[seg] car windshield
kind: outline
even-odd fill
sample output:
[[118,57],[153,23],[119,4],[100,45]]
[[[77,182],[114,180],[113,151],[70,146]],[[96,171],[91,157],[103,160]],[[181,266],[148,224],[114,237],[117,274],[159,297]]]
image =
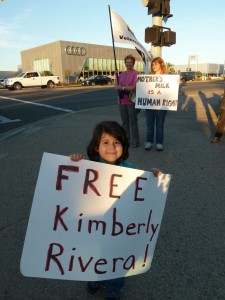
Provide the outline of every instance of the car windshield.
[[189,76],[187,75],[191,76],[195,76],[195,72],[193,71],[194,72],[189,71],[191,72],[186,71],[188,72],[181,72],[181,75],[184,76],[184,75]]
[[23,73],[21,73],[15,77],[23,77],[25,73],[24,71]]
[[92,76],[87,79],[89,80],[94,79],[96,76]]

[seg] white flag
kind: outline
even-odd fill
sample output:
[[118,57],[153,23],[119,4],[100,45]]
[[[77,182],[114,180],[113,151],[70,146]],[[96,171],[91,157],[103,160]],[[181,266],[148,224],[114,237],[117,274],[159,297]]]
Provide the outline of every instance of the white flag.
[[136,38],[133,32],[130,28],[128,24],[124,21],[120,15],[111,9],[111,16],[113,33],[114,41],[120,43],[126,43],[134,46],[141,57],[145,65],[146,65],[152,60],[151,56],[148,51]]

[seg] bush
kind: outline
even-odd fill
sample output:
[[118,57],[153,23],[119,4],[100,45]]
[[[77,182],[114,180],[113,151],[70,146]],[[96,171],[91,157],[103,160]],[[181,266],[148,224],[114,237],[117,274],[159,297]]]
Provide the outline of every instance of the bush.
[[47,70],[43,71],[41,75],[44,76],[53,76],[52,72],[51,72]]

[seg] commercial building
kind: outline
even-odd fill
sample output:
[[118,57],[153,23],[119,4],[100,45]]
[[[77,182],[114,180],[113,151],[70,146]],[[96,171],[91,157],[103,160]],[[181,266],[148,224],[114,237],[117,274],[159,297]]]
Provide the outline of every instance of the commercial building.
[[[87,78],[93,75],[100,74],[111,76],[114,76],[115,64],[113,47],[111,46],[98,45],[67,41],[58,41],[43,45],[33,48],[21,51],[22,69],[24,71],[49,71],[59,76],[61,82],[66,82],[68,81],[73,82],[77,81],[79,77]],[[206,63],[200,63],[196,62],[197,63],[178,65],[173,66],[176,73],[184,72],[190,69],[193,71],[198,71],[202,72],[204,76],[224,76],[224,64]],[[131,54],[136,57],[135,69],[144,74],[144,66],[141,57],[135,49],[127,48],[117,47],[115,48],[116,56],[116,61],[118,70],[121,71],[125,70],[124,59],[126,55]]]
[[[42,72],[47,70],[59,76],[61,82],[66,82],[68,78],[72,81],[76,81],[81,75],[83,78],[98,74],[114,76],[115,64],[113,46],[107,46],[90,44],[67,41],[57,41],[51,43],[22,51],[21,52],[22,67],[23,71],[28,71],[33,70]],[[136,57],[135,69],[140,72],[144,72],[144,66],[141,58],[135,49],[115,47],[116,57],[116,61],[118,70],[121,71],[125,70],[124,59],[125,55],[131,54]]]
[[174,68],[177,74],[178,73],[188,71],[197,71],[201,72],[204,76],[209,77],[214,76],[212,77],[219,76],[224,76],[224,68],[225,68],[224,64],[206,63],[194,63],[196,64],[191,64],[175,65]]

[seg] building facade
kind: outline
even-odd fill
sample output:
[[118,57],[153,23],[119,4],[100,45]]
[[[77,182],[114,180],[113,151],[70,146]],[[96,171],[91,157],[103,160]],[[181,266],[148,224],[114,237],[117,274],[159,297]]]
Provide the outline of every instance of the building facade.
[[[111,46],[98,45],[67,41],[57,41],[22,51],[21,50],[22,71],[49,71],[55,75],[59,76],[61,82],[76,82],[80,77],[87,78],[93,75],[101,74],[110,76],[114,76],[115,64],[113,47]],[[204,64],[196,62],[195,64],[174,65],[173,67],[176,73],[179,73],[191,69],[191,71],[198,71],[202,72],[204,76],[224,76],[224,64],[204,63]],[[131,54],[136,58],[135,69],[141,73],[144,73],[144,65],[140,56],[136,50],[129,48],[115,47],[117,68],[120,72],[125,70],[124,59],[126,55]]]
[[[87,78],[93,75],[100,74],[111,76],[114,76],[115,64],[113,47],[109,46],[98,45],[75,42],[67,41],[57,41],[51,43],[22,51],[21,54],[22,68],[24,72],[33,70],[41,72],[45,71],[49,71],[59,76],[61,82],[72,81],[76,82],[79,77]],[[131,54],[136,58],[135,69],[142,73],[144,72],[144,65],[141,58],[135,49],[115,47],[117,69],[121,71],[125,70],[124,59],[126,55]]]
[[197,63],[195,64],[191,64],[175,65],[174,68],[175,72],[178,73],[188,71],[193,71],[197,72],[197,71],[201,72],[204,76],[208,77],[213,76],[224,76],[224,68],[225,68],[223,64],[207,63]]

